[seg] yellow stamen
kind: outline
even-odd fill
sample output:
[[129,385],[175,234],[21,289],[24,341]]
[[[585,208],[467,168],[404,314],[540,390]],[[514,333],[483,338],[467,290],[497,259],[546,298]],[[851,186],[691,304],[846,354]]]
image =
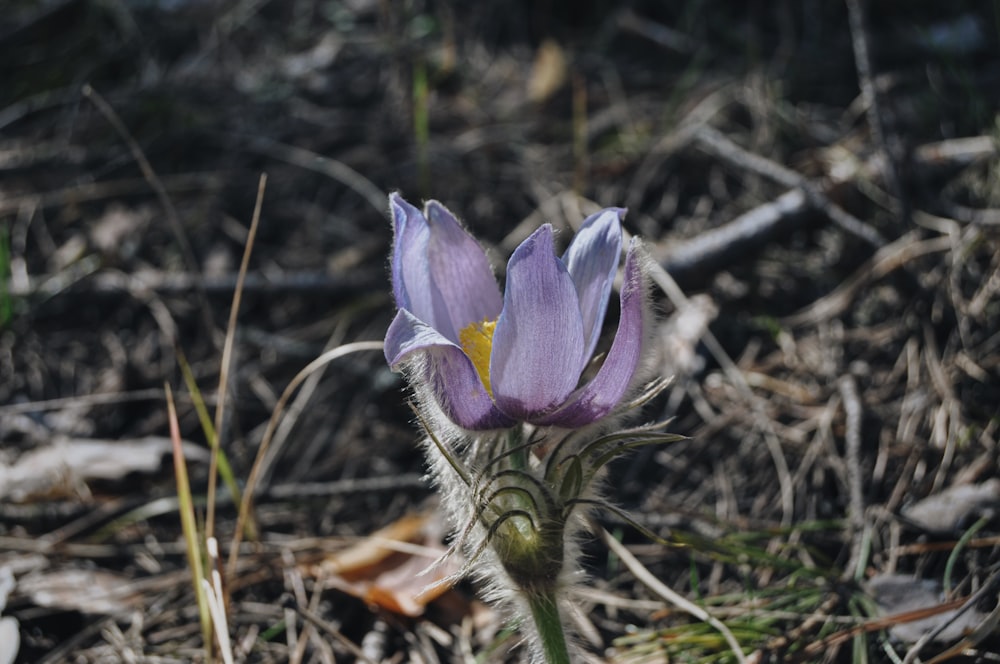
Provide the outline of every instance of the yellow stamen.
[[480,322],[474,322],[459,331],[459,339],[461,346],[472,361],[483,384],[488,393],[493,396],[490,380],[490,374],[489,370],[493,336],[497,321],[484,320]]

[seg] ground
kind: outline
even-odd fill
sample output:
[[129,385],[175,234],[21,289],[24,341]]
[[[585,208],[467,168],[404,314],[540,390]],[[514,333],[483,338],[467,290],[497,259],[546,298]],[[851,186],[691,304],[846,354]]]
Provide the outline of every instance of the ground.
[[[10,0],[0,19],[0,513],[0,601],[20,636],[19,649],[0,643],[0,662],[206,661],[206,653],[181,521],[168,404],[174,401],[199,531],[219,537],[232,647],[240,661],[352,661],[359,655],[378,661],[518,661],[518,638],[465,582],[423,606],[407,584],[391,585],[385,570],[422,568],[428,558],[408,547],[388,557],[372,533],[443,549],[405,384],[369,346],[332,361],[299,384],[297,374],[330,348],[381,339],[395,309],[388,288],[388,192],[444,202],[479,236],[497,265],[541,222],[554,223],[564,244],[585,215],[603,206],[627,206],[626,230],[642,237],[657,267],[653,299],[661,320],[647,358],[672,383],[640,416],[688,438],[661,448],[645,448],[611,467],[609,495],[636,523],[610,511],[594,515],[637,559],[622,557],[597,538],[585,543],[587,588],[577,599],[581,655],[595,661],[738,661],[717,625],[686,613],[642,576],[641,569],[717,617],[753,661],[998,661],[996,600],[1000,558],[997,470],[1000,381],[999,4],[967,0],[941,2],[512,2],[448,3],[376,0]],[[218,437],[235,486],[210,481],[209,423],[223,405]],[[250,488],[249,530],[239,528],[232,493]],[[924,645],[913,641],[939,627],[946,631]],[[225,567],[236,531],[244,542]],[[239,281],[239,315],[229,320]],[[383,598],[364,584],[391,586]]]

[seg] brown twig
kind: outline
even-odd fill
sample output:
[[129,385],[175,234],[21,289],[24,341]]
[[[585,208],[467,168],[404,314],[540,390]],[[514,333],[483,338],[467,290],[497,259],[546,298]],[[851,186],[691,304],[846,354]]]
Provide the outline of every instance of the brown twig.
[[800,189],[810,204],[822,212],[842,229],[876,248],[886,245],[886,240],[873,228],[834,203],[826,194],[823,188],[794,171],[769,159],[744,149],[713,128],[704,125],[695,133],[695,140],[704,148],[735,165],[750,170],[791,188]]
[[685,284],[704,281],[720,269],[764,244],[783,230],[797,227],[812,209],[801,189],[792,189],[774,200],[751,210],[723,225],[703,232],[694,237],[671,244],[666,254],[660,257],[660,265],[678,281]]
[[626,9],[618,17],[617,25],[622,29],[644,38],[668,50],[683,54],[690,54],[696,52],[701,42],[686,34],[662,24],[640,16],[630,9]]
[[164,186],[141,148],[117,113],[90,84],[84,84],[82,94],[90,100],[127,145],[148,184],[152,188],[165,212],[168,221],[189,272],[196,276],[196,291],[205,328],[210,340],[214,342],[214,325],[210,307],[205,293],[200,286],[201,269],[193,249],[187,237],[178,213]]
[[[734,163],[794,187],[777,198],[750,210],[722,226],[705,231],[694,237],[671,242],[666,253],[659,257],[660,263],[679,283],[686,284],[704,282],[725,266],[744,258],[779,235],[807,223],[814,208],[801,184],[808,181],[790,170],[744,150],[715,132],[700,135],[734,158]],[[975,136],[923,144],[914,151],[913,160],[914,167],[933,170],[962,167],[997,154],[997,143],[992,136]],[[884,160],[871,159],[838,171],[835,178],[831,173],[826,190],[867,173],[883,178]],[[991,210],[977,210],[974,215],[963,215],[960,210],[952,209],[959,221],[982,224],[991,223]],[[702,131],[695,126],[690,132]]]
[[[9,197],[0,197],[0,216],[12,214],[27,206],[35,206],[39,209],[47,209],[78,205],[87,202],[132,195],[148,186],[148,180],[141,178],[124,178],[115,180],[76,184],[71,186],[42,193],[32,193]],[[163,176],[158,179],[165,191],[169,192],[206,190],[223,186],[219,172],[199,172]]]
[[288,401],[302,383],[315,371],[323,367],[330,362],[355,352],[382,350],[384,344],[380,341],[360,341],[341,346],[324,353],[298,372],[286,387],[273,410],[260,444],[246,484],[237,516],[227,567],[227,578],[232,579],[237,569],[239,546],[242,540],[244,527],[253,503],[254,495],[260,476],[264,459],[275,431],[281,419]]
[[[209,295],[230,295],[236,287],[240,275],[234,273],[202,277],[186,272],[143,271],[131,273],[110,270],[95,273],[89,272],[77,278],[59,273],[34,277],[26,285],[19,282],[10,286],[9,295],[16,297],[38,296],[47,298],[60,294],[73,285],[75,291],[82,289],[89,293],[106,294],[125,292],[137,294],[147,290],[167,295],[182,295],[200,289]],[[253,272],[245,275],[243,289],[245,293],[320,293],[337,297],[368,290],[384,276],[380,273],[354,270],[343,275],[316,271],[292,271],[274,275]]]
[[134,391],[90,394],[37,401],[0,405],[0,418],[29,413],[35,413],[79,407],[92,407],[102,405],[113,405],[141,401],[159,401],[163,399],[165,394],[163,388],[148,388]]
[[251,222],[238,273],[236,286],[233,296],[220,365],[217,401],[214,423],[215,434],[211,452],[208,481],[205,534],[206,539],[214,537],[214,526],[216,490],[219,450],[222,443],[227,389],[232,362],[232,354],[240,305],[243,293],[243,288],[259,224],[267,178],[266,174],[261,174],[259,181],[258,190]]
[[639,582],[643,584],[652,592],[665,601],[716,629],[723,637],[729,646],[732,654],[740,664],[746,664],[747,660],[739,643],[728,627],[705,609],[684,597],[667,586],[657,578],[622,544],[603,528],[595,526],[594,531],[636,578]]
[[855,380],[850,374],[843,376],[838,382],[839,391],[844,404],[845,420],[845,457],[849,499],[848,520],[851,533],[851,548],[849,562],[845,565],[842,578],[847,579],[853,578],[857,579],[859,572],[863,571],[864,563],[862,559],[865,524],[864,516],[865,510],[863,488],[863,477],[860,463],[861,443],[862,407]]
[[85,84],[82,89],[82,94],[91,101],[126,144],[139,167],[146,181],[153,190],[165,212],[176,241],[189,271],[194,274],[201,274],[200,266],[189,240],[186,235],[178,213],[166,190],[143,151],[113,108],[90,84]]
[[[911,664],[917,659],[922,648],[932,641],[964,613],[975,607],[979,601],[989,595],[994,594],[997,584],[1000,580],[1000,574],[995,574],[984,585],[971,596],[960,600],[961,604],[957,609],[954,615],[947,620],[942,620],[935,628],[928,632],[916,643],[911,647],[902,660],[904,664]],[[963,639],[944,652],[940,653],[928,662],[937,664],[962,654],[965,649],[972,647],[993,633],[1000,619],[1000,605],[997,605],[971,633],[965,635]]]
[[794,655],[789,657],[787,661],[798,662],[811,662],[816,657],[831,648],[842,644],[860,634],[870,633],[884,630],[898,624],[921,620],[963,607],[968,602],[969,598],[960,598],[932,607],[918,609],[889,615],[870,620],[858,625],[832,634],[824,638],[806,645],[803,649]]
[[864,0],[846,0],[854,56],[858,79],[873,140],[883,157],[885,164],[885,177],[893,197],[894,212],[902,223],[902,228],[908,228],[910,211],[900,174],[899,153],[889,144],[884,111],[882,107],[874,80],[869,49],[864,7]]
[[367,656],[363,650],[349,639],[335,626],[293,600],[291,608],[308,624],[325,633],[349,650],[357,661],[369,664],[377,664]]
[[387,205],[386,193],[364,176],[344,163],[305,149],[265,138],[257,138],[248,145],[250,150],[326,176],[341,183],[358,194],[382,215],[386,213]]
[[[747,382],[745,375],[730,357],[710,329],[705,329],[701,341],[720,365],[725,374],[746,399],[753,411],[756,421],[760,426],[761,433],[778,475],[782,509],[782,525],[790,525],[794,511],[794,491],[790,469],[772,420],[768,416],[762,399],[755,394]],[[654,264],[651,271],[651,278],[678,308],[689,306],[689,299],[671,275],[658,264]]]
[[904,266],[910,261],[927,254],[946,251],[951,248],[951,238],[941,237],[920,241],[912,233],[904,236],[879,250],[835,290],[796,313],[782,320],[783,324],[792,327],[817,323],[840,314],[850,306],[856,292],[864,285],[880,279],[891,272]]

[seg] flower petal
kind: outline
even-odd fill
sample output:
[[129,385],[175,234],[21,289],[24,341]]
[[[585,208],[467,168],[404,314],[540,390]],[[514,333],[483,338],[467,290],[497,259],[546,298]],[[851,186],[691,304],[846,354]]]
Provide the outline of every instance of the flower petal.
[[394,243],[391,265],[393,292],[397,307],[411,311],[421,320],[436,328],[438,318],[444,317],[444,306],[432,284],[427,256],[431,233],[429,225],[421,212],[396,193],[391,193],[389,199],[394,232]]
[[481,246],[464,230],[451,212],[437,201],[431,200],[426,205],[426,216],[431,226],[431,238],[427,254],[433,280],[448,311],[450,327],[454,329],[454,335],[450,334],[451,330],[441,327],[437,328],[453,341],[458,341],[458,331],[471,323],[497,319],[503,306],[501,293],[489,262]]
[[390,366],[394,368],[403,363],[420,358],[425,362],[418,370],[424,374],[414,378],[412,384],[416,390],[428,389],[447,417],[464,429],[485,430],[512,426],[515,422],[505,416],[497,409],[483,385],[471,361],[461,349],[433,328],[419,320],[407,310],[401,308],[387,330],[385,342],[385,356]]
[[641,263],[646,259],[636,238],[632,240],[626,259],[623,284],[620,295],[621,311],[619,324],[614,341],[603,364],[594,378],[569,397],[565,406],[548,416],[539,419],[534,423],[571,428],[580,427],[598,420],[611,413],[619,404],[630,388],[640,363],[648,318],[646,277]]
[[577,288],[586,343],[584,357],[588,359],[592,356],[600,335],[613,282],[619,262],[622,242],[621,220],[625,212],[623,208],[608,208],[586,218],[563,257],[563,259]]
[[426,216],[394,192],[389,198],[394,225],[395,240],[392,262],[392,283],[397,306],[410,311],[419,319],[437,330],[451,341],[458,342],[458,330],[473,322],[496,319],[502,307],[502,298],[485,253],[448,210],[434,200],[428,203]]
[[585,361],[583,327],[576,288],[564,264],[554,254],[552,227],[546,224],[537,230],[515,250],[508,264],[503,310],[496,325],[491,356],[490,373],[494,397],[500,410],[511,417],[523,420],[531,420],[560,405],[577,385]]

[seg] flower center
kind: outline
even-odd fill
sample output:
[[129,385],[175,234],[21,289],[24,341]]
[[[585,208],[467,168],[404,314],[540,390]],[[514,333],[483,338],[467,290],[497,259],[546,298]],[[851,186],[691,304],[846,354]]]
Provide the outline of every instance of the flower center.
[[493,336],[497,321],[484,320],[480,322],[473,322],[459,331],[459,341],[462,348],[472,361],[477,372],[485,388],[492,398],[493,395],[490,380],[490,374],[489,370]]

